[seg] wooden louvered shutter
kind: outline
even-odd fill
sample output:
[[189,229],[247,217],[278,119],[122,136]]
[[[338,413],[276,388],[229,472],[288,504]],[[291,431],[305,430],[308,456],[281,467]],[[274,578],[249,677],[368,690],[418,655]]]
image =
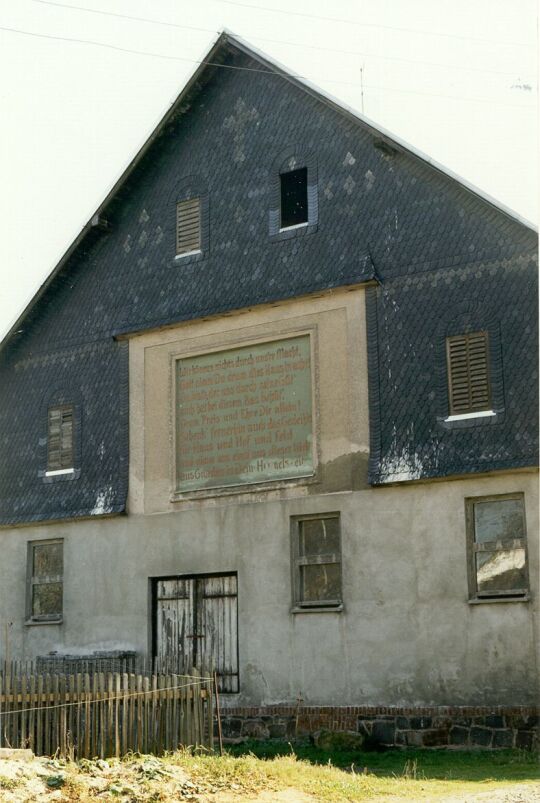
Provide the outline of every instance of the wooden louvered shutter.
[[201,247],[201,206],[199,197],[183,201],[177,203],[176,240],[176,254],[180,255],[199,250]]
[[489,372],[488,332],[477,332],[447,338],[447,351],[448,383],[450,407],[450,415],[457,415],[487,410],[491,407]]
[[48,415],[48,450],[47,471],[56,471],[73,467],[73,406],[69,405],[65,405],[60,407],[49,408]]

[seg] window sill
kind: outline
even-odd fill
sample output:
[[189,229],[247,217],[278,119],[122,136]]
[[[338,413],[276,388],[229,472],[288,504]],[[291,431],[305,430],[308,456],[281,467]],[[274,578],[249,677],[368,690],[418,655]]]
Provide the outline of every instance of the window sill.
[[467,600],[469,605],[489,604],[512,603],[520,603],[529,602],[532,597],[528,594],[521,596],[514,596],[486,597],[484,598],[480,597]]
[[74,481],[79,479],[81,475],[81,468],[72,468],[70,469],[65,469],[50,471],[44,471],[42,470],[38,471],[38,476],[44,484],[48,484]]
[[198,249],[180,254],[177,254],[171,257],[170,262],[170,267],[177,269],[181,266],[182,268],[194,265],[206,259],[208,255],[208,250],[207,245],[204,248]]
[[343,604],[333,606],[305,606],[307,607],[295,606],[289,611],[293,614],[328,613],[338,613],[342,612],[344,608]]
[[282,227],[279,229],[279,233],[281,233],[295,230],[301,228],[306,227],[309,225],[309,221],[304,221],[304,222],[297,224],[292,225],[290,226]]
[[495,411],[491,410],[484,410],[486,411],[481,411],[463,414],[451,415],[444,419],[445,422],[457,421],[474,419],[486,417],[491,417],[496,415]]
[[63,624],[63,617],[58,619],[42,620],[26,620],[24,623],[25,626],[31,626],[54,625],[59,625]]
[[180,254],[175,255],[175,260],[179,261],[185,258],[202,254],[202,250],[201,249],[197,249],[191,251]]
[[321,480],[316,472],[310,475],[301,475],[297,477],[292,477],[274,480],[269,479],[259,482],[246,483],[238,485],[219,486],[171,492],[169,498],[172,503],[176,503],[198,499],[216,498],[220,497],[245,495],[254,493],[267,492],[289,488],[299,487],[317,483]]
[[318,225],[316,221],[307,221],[307,222],[284,228],[273,227],[271,224],[269,231],[269,239],[273,242],[282,242],[288,240],[306,236],[313,234],[318,230]]

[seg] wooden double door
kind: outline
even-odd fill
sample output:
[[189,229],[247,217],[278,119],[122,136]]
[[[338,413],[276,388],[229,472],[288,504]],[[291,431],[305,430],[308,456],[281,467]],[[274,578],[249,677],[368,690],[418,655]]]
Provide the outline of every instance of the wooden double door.
[[195,575],[154,579],[154,653],[163,665],[173,671],[183,672],[195,667],[205,670],[213,669],[218,675],[218,686],[221,692],[239,692],[237,581],[236,573]]

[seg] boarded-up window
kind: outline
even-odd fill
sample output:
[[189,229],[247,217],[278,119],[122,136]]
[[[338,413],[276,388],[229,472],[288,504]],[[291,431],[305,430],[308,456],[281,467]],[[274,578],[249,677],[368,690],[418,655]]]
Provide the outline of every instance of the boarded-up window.
[[286,173],[280,174],[280,205],[281,209],[280,220],[280,224],[282,229],[300,225],[308,222],[307,167],[303,167]]
[[161,664],[163,671],[189,673],[194,666],[200,668],[204,672],[213,671],[217,673],[219,691],[233,693],[239,692],[237,601],[237,574],[202,575],[155,580],[155,653]]
[[340,519],[338,513],[312,517],[293,518],[292,525],[293,591],[295,607],[301,608],[326,607],[340,607],[342,603]]
[[489,373],[488,332],[476,332],[447,338],[447,360],[450,415],[458,415],[482,411],[491,409],[491,399]]
[[73,437],[74,409],[72,404],[49,408],[48,413],[47,467],[48,472],[60,471],[73,468]]
[[59,540],[50,541],[32,542],[28,543],[28,580],[27,603],[27,619],[34,621],[54,621],[62,618],[63,580],[63,542]]
[[179,256],[198,251],[201,249],[201,207],[200,198],[191,198],[177,203],[176,234],[176,254]]
[[505,597],[521,597],[528,593],[528,581],[526,535],[524,500],[522,494],[513,494],[467,500],[467,523],[468,535],[470,596],[474,598]]

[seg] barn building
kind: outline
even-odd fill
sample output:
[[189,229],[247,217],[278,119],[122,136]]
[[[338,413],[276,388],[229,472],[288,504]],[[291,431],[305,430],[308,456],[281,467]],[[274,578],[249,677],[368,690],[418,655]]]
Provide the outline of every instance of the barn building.
[[364,729],[388,744],[533,745],[537,695],[538,561],[537,236],[532,226],[438,164],[225,32],[4,340],[0,352],[0,655],[57,662],[79,656],[149,655],[188,665],[212,662],[219,675],[225,725],[231,735],[291,735],[291,727]]

